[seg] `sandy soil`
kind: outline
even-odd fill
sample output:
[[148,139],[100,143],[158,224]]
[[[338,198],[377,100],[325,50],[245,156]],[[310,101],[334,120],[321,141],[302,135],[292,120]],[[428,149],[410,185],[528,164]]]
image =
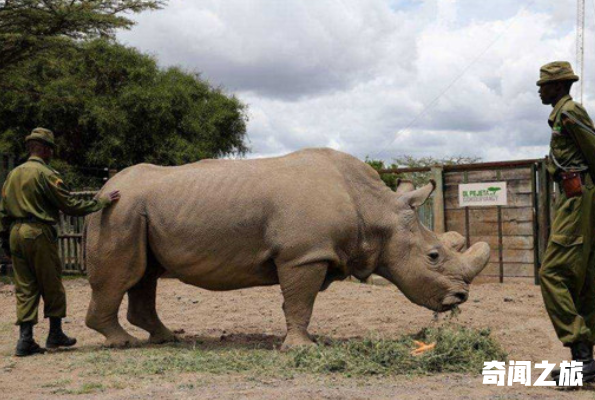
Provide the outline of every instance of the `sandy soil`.
[[[232,374],[221,375],[201,374],[156,375],[149,378],[132,377],[116,382],[103,391],[75,394],[56,391],[57,386],[79,387],[86,383],[101,382],[106,378],[91,376],[76,361],[82,357],[99,352],[103,337],[84,327],[84,318],[90,294],[90,288],[84,279],[66,281],[69,303],[69,317],[65,326],[67,333],[78,338],[77,350],[56,352],[20,359],[12,356],[18,330],[14,325],[14,297],[12,285],[0,285],[0,395],[4,399],[92,398],[111,399],[240,399],[436,399],[588,399],[595,398],[592,390],[564,391],[556,389],[518,386],[496,387],[482,385],[482,375],[443,374],[430,376],[355,379],[332,375],[298,375],[291,378],[275,377],[259,378],[252,375]],[[251,345],[262,342],[272,349],[281,343],[284,332],[284,321],[281,309],[281,296],[278,286],[217,293],[188,286],[174,280],[161,280],[158,291],[158,309],[164,323],[174,330],[184,329],[183,335],[188,342],[198,339],[233,346]],[[558,342],[543,307],[538,286],[526,283],[487,283],[473,285],[469,299],[456,321],[474,328],[491,327],[494,336],[510,354],[509,359],[558,362],[568,358],[567,351]],[[417,332],[422,328],[436,324],[432,312],[410,303],[395,287],[366,285],[340,281],[318,296],[310,329],[312,334],[336,338],[358,337],[377,333],[390,338]],[[129,325],[124,318],[126,304],[121,309],[121,322],[136,337],[147,338],[146,333]],[[35,330],[39,342],[45,341],[47,326],[44,320]]]

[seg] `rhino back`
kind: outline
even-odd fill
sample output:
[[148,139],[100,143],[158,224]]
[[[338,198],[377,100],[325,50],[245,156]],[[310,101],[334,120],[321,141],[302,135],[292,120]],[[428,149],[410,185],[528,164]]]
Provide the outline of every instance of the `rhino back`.
[[329,261],[338,266],[346,264],[350,252],[356,248],[362,215],[361,206],[375,206],[369,200],[379,188],[377,174],[360,161],[342,153],[324,149],[301,151],[277,158],[249,160],[209,160],[177,167],[160,167],[143,164],[125,170],[108,182],[103,190],[121,189],[122,198],[112,212],[131,212],[147,219],[149,246],[161,265],[188,282],[199,275],[204,287],[204,281],[221,282],[224,277],[232,273],[239,279],[249,280],[251,276],[273,276],[275,264],[302,264],[322,260]]

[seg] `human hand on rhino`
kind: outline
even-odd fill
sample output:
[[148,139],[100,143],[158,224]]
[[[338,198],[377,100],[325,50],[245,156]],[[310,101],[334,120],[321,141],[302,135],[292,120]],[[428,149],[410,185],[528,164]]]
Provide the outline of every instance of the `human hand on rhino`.
[[115,190],[104,194],[100,196],[100,199],[105,203],[109,205],[110,205],[117,201],[121,198],[120,192],[119,190]]

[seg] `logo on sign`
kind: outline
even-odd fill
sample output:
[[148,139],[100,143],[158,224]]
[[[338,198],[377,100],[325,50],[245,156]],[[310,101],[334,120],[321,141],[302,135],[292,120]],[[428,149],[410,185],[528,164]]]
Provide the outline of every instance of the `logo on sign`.
[[506,182],[488,182],[490,183],[468,184],[463,184],[459,185],[459,203],[460,207],[475,206],[488,206],[507,205],[507,199]]

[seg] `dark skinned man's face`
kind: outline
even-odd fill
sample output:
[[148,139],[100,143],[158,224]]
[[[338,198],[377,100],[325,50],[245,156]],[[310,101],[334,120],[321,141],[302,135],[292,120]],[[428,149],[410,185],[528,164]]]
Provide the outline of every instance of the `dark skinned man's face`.
[[43,161],[49,162],[52,158],[54,154],[54,150],[52,147],[48,146],[44,146],[43,156],[41,157],[45,160]]
[[539,94],[543,104],[546,105],[554,105],[554,103],[561,96],[564,91],[564,86],[559,82],[550,82],[539,86]]

